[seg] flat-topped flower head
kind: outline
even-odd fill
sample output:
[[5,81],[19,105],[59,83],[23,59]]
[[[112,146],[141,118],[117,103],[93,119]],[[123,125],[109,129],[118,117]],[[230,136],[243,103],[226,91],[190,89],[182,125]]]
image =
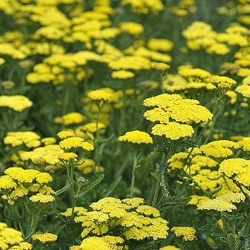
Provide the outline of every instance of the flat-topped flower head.
[[182,124],[175,122],[170,122],[166,124],[157,124],[152,128],[152,132],[150,132],[154,135],[161,136],[174,141],[177,140],[186,138],[192,136],[194,132],[193,128],[190,125]]
[[64,152],[60,146],[56,144],[54,145],[47,145],[43,147],[39,147],[33,150],[34,151],[22,152],[20,153],[21,159],[24,161],[30,161],[34,164],[39,165],[49,164],[54,166],[59,163],[59,161],[58,156]]
[[159,0],[143,0],[139,1],[129,0],[122,0],[122,5],[129,5],[134,13],[143,14],[145,15],[150,13],[157,14],[164,9],[164,7],[163,3]]
[[0,108],[2,107],[9,108],[17,112],[21,112],[28,108],[29,108],[33,105],[32,101],[27,98],[27,97],[21,95],[9,96],[3,95],[1,96],[0,97]]
[[148,98],[143,101],[143,105],[147,107],[153,107],[166,108],[175,103],[179,101],[183,99],[182,98],[180,95],[176,94],[170,94],[164,93],[166,94],[162,94],[152,97]]
[[174,45],[174,43],[173,42],[166,39],[162,39],[153,38],[149,39],[149,40],[147,44],[147,46],[150,50],[157,51],[164,51],[162,52],[171,51],[173,49]]
[[151,136],[147,133],[142,131],[136,130],[134,131],[126,132],[125,135],[121,136],[120,136],[118,140],[121,142],[127,142],[135,144],[152,144],[153,142],[153,140]]
[[64,130],[59,132],[58,131],[57,135],[61,140],[64,139],[71,137],[74,137],[75,136],[75,132],[74,134],[73,130]]
[[93,145],[88,142],[84,141],[84,139],[83,138],[74,136],[75,137],[70,137],[63,140],[59,143],[60,147],[64,150],[66,151],[76,149],[82,149],[86,151],[92,151],[94,149]]
[[36,241],[38,241],[42,243],[52,243],[56,241],[58,237],[56,234],[50,233],[35,233],[37,234],[33,234],[31,238]]
[[86,118],[80,113],[76,112],[72,112],[67,114],[60,117],[56,117],[54,120],[54,122],[58,124],[62,124],[66,126],[69,125],[75,124],[79,124],[83,122]]
[[106,125],[100,122],[99,121],[97,125],[96,122],[91,122],[89,123],[88,123],[78,127],[79,130],[85,132],[87,132],[93,134],[97,132],[98,131],[100,133],[104,133],[106,128]]
[[192,227],[173,227],[172,229],[171,227],[171,231],[175,234],[176,237],[182,237],[184,241],[192,241],[196,239],[197,239],[196,234],[195,236],[196,230]]
[[207,199],[203,202],[202,202],[197,206],[197,210],[214,210],[220,212],[232,212],[232,211],[237,209],[237,207],[233,204],[231,202],[225,201],[221,199],[217,198],[213,199]]
[[250,137],[242,137],[244,138],[240,138],[242,139],[237,142],[237,143],[243,151],[248,152],[250,152]]
[[0,240],[1,238],[0,245],[1,249],[17,249],[30,250],[32,249],[32,245],[24,240],[21,232],[13,228],[9,227],[8,227],[6,223],[1,222],[0,225]]
[[228,177],[232,177],[241,173],[243,173],[248,169],[246,168],[250,168],[250,161],[242,158],[230,158],[232,159],[227,159],[221,162],[220,165],[219,169],[218,171],[224,174]]
[[136,77],[134,76],[136,75],[132,72],[127,70],[118,70],[113,72],[112,71],[111,77],[114,79],[118,79],[122,80],[123,79],[128,79]]
[[31,202],[32,201],[34,203],[38,203],[42,204],[55,202],[54,201],[55,199],[53,195],[47,194],[38,193],[34,195],[33,195],[29,198]]
[[145,99],[143,103],[145,107],[155,107],[155,108],[144,113],[144,117],[149,120],[155,122],[166,123],[169,121],[174,121],[182,123],[186,123],[190,125],[194,123],[199,124],[210,121],[214,115],[205,107],[200,105],[199,100],[189,99],[183,99],[180,95],[176,94],[165,94],[157,95],[157,96]]
[[191,68],[187,67],[185,68],[181,68],[178,73],[183,77],[189,81],[190,82],[198,82],[202,80],[206,79],[211,75],[208,71],[198,68]]
[[3,190],[9,190],[13,189],[17,187],[17,183],[9,176],[7,175],[3,175],[5,176],[1,176],[0,179],[0,188],[1,192]]
[[22,132],[8,132],[7,135],[4,139],[4,143],[7,145],[11,145],[12,147],[16,147],[24,145],[28,147],[28,148],[32,148],[40,146],[41,142],[40,141],[40,137],[37,133],[30,131],[24,131]]
[[101,102],[99,101],[108,102],[112,102],[114,98],[114,94],[112,90],[107,88],[103,88],[105,89],[101,89],[93,90],[89,92],[88,92],[87,96],[93,101],[97,101]]
[[233,149],[238,149],[239,147],[239,145],[235,142],[228,140],[221,140],[217,141],[213,141],[204,145],[203,144],[200,148],[205,155],[217,158],[225,158],[232,155],[233,153]]
[[162,247],[158,250],[181,250],[181,249],[177,247],[172,245],[169,245],[167,246]]
[[67,162],[76,162],[78,157],[77,154],[76,154],[72,152],[65,152],[61,154],[58,156],[58,159],[62,162],[66,163]]
[[123,33],[127,33],[131,35],[137,36],[143,33],[144,31],[144,26],[142,24],[134,22],[124,22],[120,23],[120,28]]
[[12,179],[20,183],[32,183],[36,178],[39,173],[39,171],[34,169],[25,169],[18,167],[11,167],[9,168],[8,168],[3,172],[7,175]]
[[151,68],[150,65],[151,61],[148,59],[144,57],[140,56],[124,56],[115,61],[112,61],[108,64],[109,68],[113,69],[114,70],[124,70],[133,71],[148,70]]
[[209,78],[209,82],[216,86],[219,90],[226,91],[230,90],[233,87],[237,84],[237,82],[231,78],[224,76],[218,76],[214,75]]
[[148,120],[152,122],[157,122],[166,124],[168,123],[170,118],[170,114],[164,110],[160,108],[155,108],[150,110],[149,110],[145,112],[143,116]]

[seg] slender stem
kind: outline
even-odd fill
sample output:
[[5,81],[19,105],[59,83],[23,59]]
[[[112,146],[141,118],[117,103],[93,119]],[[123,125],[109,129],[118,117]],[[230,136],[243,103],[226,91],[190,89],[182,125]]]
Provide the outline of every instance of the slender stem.
[[163,156],[160,165],[159,173],[159,177],[157,179],[155,190],[152,202],[152,206],[156,206],[159,196],[160,192],[160,188],[166,189],[165,187],[164,176],[166,164],[166,161],[169,159],[176,148],[178,144],[178,142],[175,144],[174,145],[171,141],[171,146],[170,144],[169,149],[167,153],[168,154],[163,154]]
[[131,185],[130,192],[130,196],[132,199],[133,195],[135,181],[135,177],[137,165],[138,155],[137,157],[137,152],[133,152],[133,161],[132,176]]
[[156,186],[152,202],[152,206],[155,207],[156,207],[156,205],[158,198],[160,190],[160,185],[161,181],[159,177],[157,179]]
[[74,167],[72,164],[70,167],[69,177],[70,187],[70,193],[72,205],[72,213],[71,217],[72,221],[74,220],[74,216],[75,204],[75,197],[74,182]]

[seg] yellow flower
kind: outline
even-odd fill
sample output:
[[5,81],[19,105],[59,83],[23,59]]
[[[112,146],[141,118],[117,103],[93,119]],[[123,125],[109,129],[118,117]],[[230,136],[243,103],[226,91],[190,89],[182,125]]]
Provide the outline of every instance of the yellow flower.
[[218,141],[214,141],[207,144],[201,146],[200,148],[205,155],[210,156],[217,158],[224,158],[232,155],[233,153],[232,149],[236,149],[239,148],[239,145],[235,142],[227,140],[220,140]]
[[150,65],[150,60],[140,56],[123,56],[117,60],[110,62],[108,65],[111,69],[116,70],[133,70],[137,71],[142,70],[148,70],[151,68]]
[[211,75],[208,71],[198,68],[189,68],[185,67],[187,68],[181,68],[178,73],[183,77],[187,79],[189,82],[193,82],[200,81],[206,79]]
[[33,246],[31,244],[27,242],[22,242],[17,245],[13,246],[10,248],[7,249],[11,250],[32,250]]
[[77,128],[81,131],[92,133],[92,134],[97,132],[97,130],[100,134],[101,133],[105,132],[106,127],[105,124],[104,124],[100,122],[97,125],[96,122],[90,122],[92,123],[88,123]]
[[62,39],[65,34],[62,30],[56,27],[50,26],[46,26],[48,27],[42,27],[37,30],[34,35],[34,38],[37,39],[44,38],[52,40],[58,40]]
[[232,177],[239,174],[240,173],[244,173],[246,170],[246,168],[250,168],[250,161],[242,158],[233,158],[231,159],[227,159],[221,162],[219,169],[219,173],[220,172],[224,174],[229,177]]
[[77,165],[77,169],[81,171],[85,174],[88,174],[93,172],[94,171],[96,173],[103,173],[105,169],[104,168],[100,166],[96,166],[96,164],[94,160],[90,159],[85,159],[83,162]]
[[231,203],[218,198],[219,199],[215,198],[216,199],[209,199],[202,202],[197,206],[197,210],[213,210],[221,212],[231,212],[236,209],[237,209],[236,206]]
[[34,169],[25,169],[27,170],[17,167],[10,167],[5,170],[4,173],[14,180],[15,180],[21,183],[32,183],[35,179],[39,173],[39,171]]
[[[8,225],[0,221],[0,239],[1,237],[0,245],[1,249],[10,249],[11,245],[20,244],[24,240],[20,231],[14,229],[7,226]],[[29,247],[28,249],[30,249]]]
[[149,134],[145,132],[137,130],[133,131],[127,132],[126,133],[125,135],[119,137],[118,140],[122,142],[129,142],[135,144],[152,144],[153,142],[153,140]]
[[98,101],[111,102],[113,101],[113,97],[114,95],[112,90],[107,88],[106,90],[105,88],[103,89],[93,90],[89,92],[88,92],[87,96],[93,101]]
[[65,139],[70,137],[74,137],[75,135],[75,133],[71,130],[66,130],[62,131],[61,130],[58,134],[57,132],[57,136],[61,139]]
[[42,138],[41,141],[44,145],[52,145],[56,143],[56,139],[53,137],[44,137],[46,138]]
[[177,140],[192,136],[194,132],[193,128],[190,126],[185,124],[181,124],[176,122],[170,122],[167,124],[155,124],[157,125],[153,126],[152,131],[151,133],[154,135],[161,136],[163,136],[171,140]]
[[29,199],[34,203],[50,203],[54,201],[55,200],[54,196],[53,196],[49,194],[43,194],[39,193],[35,195],[32,195]]
[[36,241],[38,241],[42,243],[52,243],[56,241],[58,237],[56,234],[50,233],[35,233],[37,234],[33,234],[31,238]]
[[4,58],[0,58],[0,65],[2,65],[6,62]]
[[32,101],[31,101],[26,97],[21,95],[9,96],[3,95],[1,96],[0,97],[0,107],[6,107],[11,109],[17,112],[21,112],[26,109],[29,108],[33,105]]
[[36,179],[37,183],[42,184],[46,184],[50,182],[52,182],[53,178],[52,177],[49,173],[43,172],[41,172],[36,175]]
[[193,227],[174,227],[170,229],[172,230],[171,231],[175,234],[176,237],[183,237],[184,241],[192,241],[197,239],[195,235],[196,231]]
[[2,176],[0,178],[0,189],[3,190],[13,189],[16,188],[17,185],[15,181],[13,181],[13,180],[10,176],[6,175]]
[[[168,222],[164,219],[160,217],[160,212],[155,208],[144,204],[144,200],[141,198],[129,198],[121,200],[113,197],[106,197],[89,205],[93,209],[89,212],[84,212],[84,214],[75,217],[75,222],[81,222],[84,228],[81,236],[88,236],[89,234],[102,235],[107,234],[110,232],[114,232],[118,228],[122,227],[123,236],[128,240],[131,239],[140,240],[148,238],[153,238],[154,240],[166,238],[168,234],[167,232],[168,228],[167,226]],[[114,241],[118,240],[112,238],[112,242],[110,237],[108,237],[108,242],[112,243]],[[118,242],[122,243],[120,239]]]
[[138,214],[142,214],[148,216],[157,217],[161,216],[160,215],[159,209],[158,211],[156,208],[146,205],[140,205],[136,210],[136,211]]
[[122,0],[122,5],[130,5],[132,9],[133,12],[141,14],[148,14],[152,12],[152,13],[156,14],[163,10],[164,8],[164,7],[163,3],[159,0],[143,0],[139,1],[129,0]]
[[214,84],[219,89],[225,91],[227,91],[237,84],[238,83],[234,80],[228,77],[222,76],[216,76],[214,75],[209,78],[210,83]]
[[89,237],[85,239],[84,239],[80,245],[81,249],[88,250],[100,250],[98,249],[107,250],[112,250],[115,248],[107,242],[101,237]]
[[221,199],[228,202],[233,203],[240,203],[240,202],[245,200],[246,198],[243,193],[239,192],[229,191],[231,190],[224,191],[224,192],[223,194],[223,190],[222,188],[222,193],[221,195],[219,191],[219,194],[216,194],[216,198]]
[[[78,216],[85,215],[88,211],[86,208],[80,207],[74,207],[74,213]],[[61,213],[62,215],[66,217],[70,217],[72,216],[73,208],[67,208],[65,212]]]
[[93,145],[87,142],[83,139],[79,137],[77,137],[73,136],[75,137],[70,137],[63,140],[59,143],[59,144],[62,149],[68,151],[66,150],[76,149],[80,148],[87,151],[92,151],[94,149]]
[[57,117],[54,119],[55,123],[62,124],[66,126],[69,125],[82,123],[86,118],[81,114],[76,112],[72,112],[62,116],[63,117]]
[[132,35],[137,36],[143,33],[144,29],[143,25],[139,24],[140,23],[130,22],[123,22],[121,23],[120,24],[120,28],[122,32],[127,33]]
[[171,51],[173,49],[174,45],[174,43],[173,42],[166,39],[162,39],[153,38],[149,39],[149,40],[147,44],[147,46],[150,50],[157,51],[162,51],[166,52],[167,51]]
[[181,250],[181,249],[172,245],[168,245],[170,246],[165,246],[159,249],[160,250]]
[[64,152],[59,145],[45,145],[47,146],[37,148],[32,151],[26,152],[21,152],[20,155],[22,160],[25,161],[29,161],[29,160],[35,164],[40,165],[46,164],[55,165],[60,162],[59,161],[58,156]]
[[23,145],[25,145],[30,148],[40,146],[40,136],[34,132],[30,131],[27,131],[23,132],[8,132],[6,137],[4,139],[4,143],[12,146],[15,147]]
[[136,208],[143,204],[145,203],[143,202],[145,202],[143,198],[135,197],[131,198],[126,198],[122,200],[123,203],[127,205],[131,208]]
[[133,72],[125,70],[119,70],[112,72],[111,77],[114,79],[127,79],[134,78],[135,76],[135,74]]
[[76,154],[72,152],[65,152],[61,154],[58,156],[58,159],[63,162],[66,162],[71,161],[76,162],[78,157],[77,154]]

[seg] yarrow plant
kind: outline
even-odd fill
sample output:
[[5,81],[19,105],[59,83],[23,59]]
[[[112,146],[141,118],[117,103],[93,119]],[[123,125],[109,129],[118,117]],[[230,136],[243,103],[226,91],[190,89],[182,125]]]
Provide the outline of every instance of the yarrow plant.
[[199,0],[97,0],[91,1],[69,0],[0,0],[0,9],[0,150],[0,250],[29,250],[33,249],[70,250],[176,250],[225,249],[238,250],[250,248],[249,234],[250,230],[250,157],[249,105],[250,99],[250,62],[249,0],[218,1]]

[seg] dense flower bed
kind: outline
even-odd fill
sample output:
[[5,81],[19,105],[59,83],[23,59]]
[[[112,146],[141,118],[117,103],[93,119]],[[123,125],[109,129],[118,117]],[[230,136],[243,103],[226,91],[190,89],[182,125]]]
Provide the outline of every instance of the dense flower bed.
[[139,250],[250,249],[250,128],[249,101],[250,95],[250,0],[219,1],[199,0],[0,0],[0,246],[0,250],[60,249],[79,250]]

